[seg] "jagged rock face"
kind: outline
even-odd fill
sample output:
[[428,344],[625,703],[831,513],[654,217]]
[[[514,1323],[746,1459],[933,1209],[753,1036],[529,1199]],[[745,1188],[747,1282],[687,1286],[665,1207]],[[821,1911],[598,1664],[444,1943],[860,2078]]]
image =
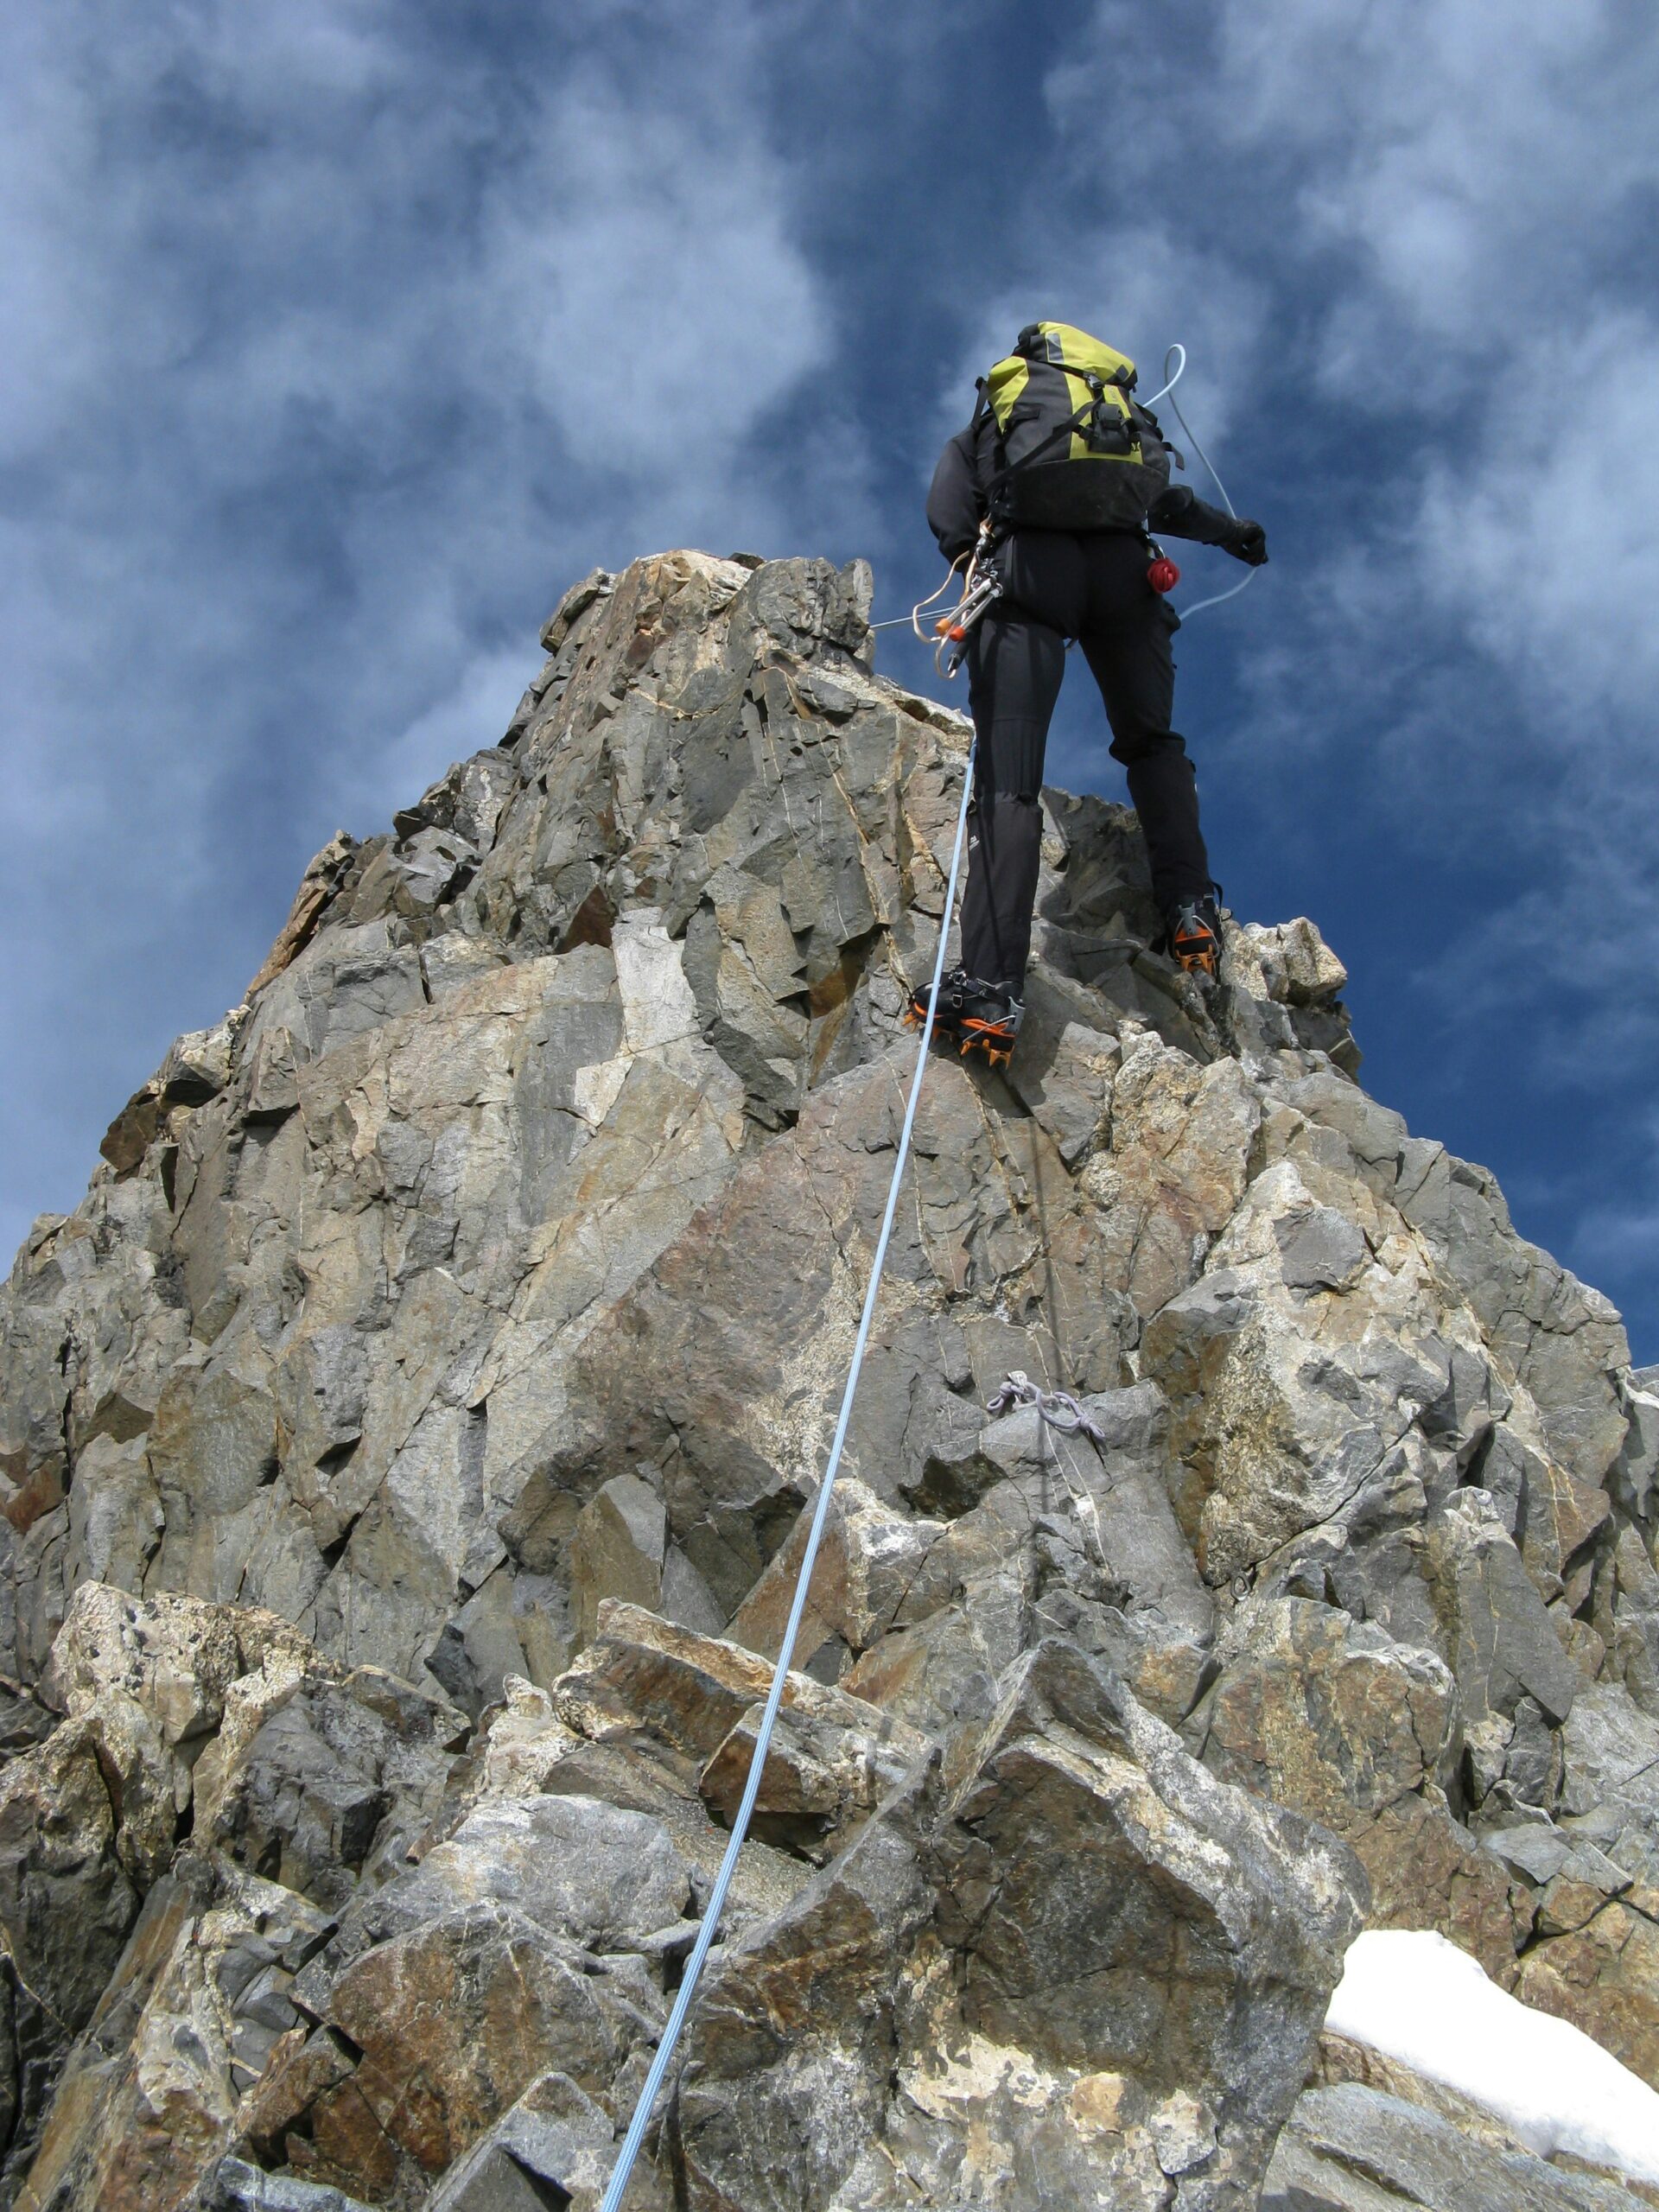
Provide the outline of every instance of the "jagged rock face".
[[[244,1007],[184,1039],[113,1123],[83,1207],[37,1223],[0,1301],[6,1726],[0,1735],[0,2127],[14,2200],[31,2206],[595,2204],[739,1797],[852,1342],[914,1052],[900,1010],[932,953],[967,749],[963,722],[869,673],[867,572],[671,555],[577,586],[543,633],[549,657],[505,734],[365,844],[341,836],[318,856]],[[1027,1027],[1005,1076],[940,1056],[928,1075],[878,1324],[753,1835],[634,2202],[830,2212],[927,2204],[1243,2207],[1255,2202],[1357,1922],[1442,1928],[1526,1998],[1571,2017],[1659,2082],[1659,1575],[1652,1560],[1659,1400],[1606,1303],[1514,1235],[1496,1186],[1363,1095],[1335,960],[1307,922],[1230,929],[1222,988],[1207,998],[1161,958],[1133,817],[1050,792]],[[1305,2107],[1280,2170],[1322,2173],[1380,2120],[1338,2085]],[[1014,1370],[1077,1395],[1100,1440],[985,1404]]]

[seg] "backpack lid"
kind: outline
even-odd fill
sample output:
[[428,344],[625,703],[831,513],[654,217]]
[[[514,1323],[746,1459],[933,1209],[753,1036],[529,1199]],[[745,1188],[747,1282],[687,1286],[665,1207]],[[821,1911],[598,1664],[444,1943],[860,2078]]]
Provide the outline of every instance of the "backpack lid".
[[1030,360],[1039,360],[1098,375],[1103,382],[1131,390],[1137,378],[1134,361],[1086,332],[1064,322],[1043,321],[1027,326],[1015,340],[1014,354]]
[[1062,369],[1065,379],[1052,385],[1053,398],[1070,391],[1069,413],[1102,388],[1112,391],[1126,414],[1128,392],[1134,387],[1136,373],[1133,361],[1102,341],[1071,325],[1046,321],[1029,325],[1019,334],[1013,353],[995,364],[980,385],[983,401],[995,416],[1000,430],[1007,431],[1014,406],[1027,392],[1033,369],[1047,365]]

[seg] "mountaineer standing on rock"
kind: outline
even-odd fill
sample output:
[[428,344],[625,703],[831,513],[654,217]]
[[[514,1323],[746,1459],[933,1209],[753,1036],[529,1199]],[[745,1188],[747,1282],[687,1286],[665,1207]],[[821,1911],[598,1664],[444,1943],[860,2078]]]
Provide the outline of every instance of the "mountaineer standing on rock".
[[[1262,525],[1222,512],[1169,481],[1170,454],[1154,416],[1133,398],[1134,364],[1088,334],[1064,323],[1030,324],[983,380],[972,422],[944,448],[928,497],[927,519],[946,557],[958,563],[973,552],[975,576],[992,572],[996,594],[966,639],[971,709],[977,734],[975,819],[961,922],[962,964],[943,978],[936,1026],[969,1048],[1005,1058],[1018,1031],[1039,865],[1043,756],[1070,639],[1079,645],[1097,683],[1145,838],[1168,950],[1185,969],[1214,976],[1221,948],[1218,899],[1201,832],[1194,772],[1180,735],[1171,728],[1174,668],[1170,639],[1179,620],[1162,594],[1177,578],[1150,532],[1217,545],[1253,567],[1268,558]],[[925,1018],[926,988],[912,998],[912,1016]]]

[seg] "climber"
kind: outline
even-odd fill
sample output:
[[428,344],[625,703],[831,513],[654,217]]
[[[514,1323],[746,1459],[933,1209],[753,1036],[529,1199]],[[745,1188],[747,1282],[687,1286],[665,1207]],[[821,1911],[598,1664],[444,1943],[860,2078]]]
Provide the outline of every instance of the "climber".
[[[1158,587],[1173,580],[1169,563],[1149,580],[1150,564],[1161,557],[1150,531],[1218,546],[1253,567],[1268,558],[1262,525],[1222,512],[1169,481],[1169,454],[1154,416],[1131,398],[1135,369],[1125,358],[1066,324],[1037,323],[1021,332],[1013,353],[982,380],[974,420],[944,448],[927,500],[927,519],[947,559],[959,561],[977,545],[976,574],[990,562],[1001,590],[966,639],[970,706],[977,735],[974,827],[961,922],[961,965],[942,978],[936,1027],[962,1046],[1006,1058],[1019,1027],[1041,845],[1040,791],[1046,733],[1060,687],[1067,639],[1078,643],[1097,683],[1147,847],[1154,896],[1165,918],[1165,946],[1184,969],[1213,977],[1220,954],[1220,909],[1199,825],[1195,775],[1180,736],[1171,728],[1174,668],[1170,639],[1179,621]],[[925,1017],[926,989],[912,997],[912,1019]]]

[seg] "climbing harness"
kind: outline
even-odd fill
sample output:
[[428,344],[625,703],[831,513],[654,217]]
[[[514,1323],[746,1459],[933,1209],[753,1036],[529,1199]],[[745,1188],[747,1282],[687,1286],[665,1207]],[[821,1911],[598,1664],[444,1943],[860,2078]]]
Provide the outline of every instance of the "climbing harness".
[[974,785],[974,749],[970,744],[963,769],[963,781],[933,975],[931,1007],[923,1031],[846,1385],[764,1712],[756,1735],[746,1784],[696,1938],[684,1967],[681,1983],[599,2210],[619,2212],[662,2084],[673,2058],[719,1920],[756,1802],[844,1446],[852,1406],[868,1341],[927,1062],[961,864],[969,804]]
[[872,629],[896,626],[906,620],[921,642],[929,642],[921,620],[924,612],[940,598],[965,557],[969,562],[957,606],[933,623],[935,668],[948,679],[954,679],[964,657],[967,636],[1003,588],[1002,581],[990,558],[996,533],[989,519],[982,522],[971,556],[957,556],[938,590],[912,607],[909,617],[871,626]]

